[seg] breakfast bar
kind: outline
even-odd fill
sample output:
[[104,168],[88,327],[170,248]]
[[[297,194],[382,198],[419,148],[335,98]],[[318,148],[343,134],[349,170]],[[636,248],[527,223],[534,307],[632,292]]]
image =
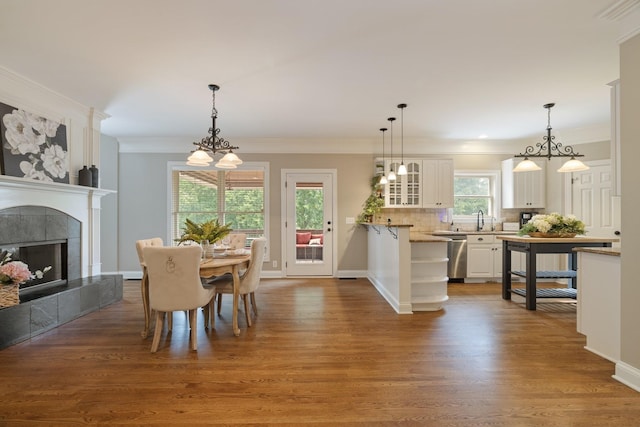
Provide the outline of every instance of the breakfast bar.
[[[536,282],[537,278],[550,279],[565,278],[569,279],[568,289],[572,290],[576,289],[577,265],[577,256],[573,249],[577,247],[610,247],[620,239],[608,238],[577,237],[567,238],[545,238],[525,236],[496,236],[497,239],[503,240],[502,298],[510,301],[512,292],[512,275],[520,276],[525,278],[525,291],[526,309],[531,310],[536,310],[536,298],[541,297],[555,297],[555,295],[544,295],[536,289]],[[536,271],[536,258],[537,254],[568,254],[568,269],[563,271]],[[512,271],[511,257],[511,251],[524,252],[526,256],[525,271]]]

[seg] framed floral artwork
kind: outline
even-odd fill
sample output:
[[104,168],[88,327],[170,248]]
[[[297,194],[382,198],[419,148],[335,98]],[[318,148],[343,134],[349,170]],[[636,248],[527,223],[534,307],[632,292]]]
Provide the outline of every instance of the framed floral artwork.
[[44,181],[69,183],[69,167],[68,160],[66,126],[57,122],[5,104],[0,103],[0,135],[2,147],[0,151],[0,172],[5,175]]

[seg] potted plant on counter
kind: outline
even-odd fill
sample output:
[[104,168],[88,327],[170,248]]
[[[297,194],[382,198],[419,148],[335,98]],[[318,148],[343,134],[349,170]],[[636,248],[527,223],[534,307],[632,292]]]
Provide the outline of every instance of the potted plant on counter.
[[381,211],[384,206],[385,202],[383,197],[375,193],[371,193],[368,197],[363,204],[363,209],[359,215],[357,219],[357,223],[368,223],[372,222],[375,215]]

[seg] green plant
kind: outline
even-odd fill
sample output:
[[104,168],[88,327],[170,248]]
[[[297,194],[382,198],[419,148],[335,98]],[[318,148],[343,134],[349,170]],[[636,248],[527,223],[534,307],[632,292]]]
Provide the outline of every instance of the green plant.
[[209,241],[209,243],[213,243],[223,238],[232,231],[230,224],[220,225],[217,219],[211,220],[198,224],[186,218],[185,223],[185,227],[182,229],[183,233],[180,238],[174,240],[180,244],[186,241],[194,241],[200,243],[205,240]]
[[374,215],[380,212],[384,206],[384,198],[376,193],[371,193],[368,197],[363,204],[363,209],[359,215],[357,219],[357,223],[371,222]]

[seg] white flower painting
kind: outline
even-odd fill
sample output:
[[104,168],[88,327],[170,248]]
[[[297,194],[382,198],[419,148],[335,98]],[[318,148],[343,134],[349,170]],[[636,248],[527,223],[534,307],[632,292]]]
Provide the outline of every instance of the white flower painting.
[[32,113],[4,104],[0,103],[0,130],[2,145],[0,166],[2,174],[44,181],[69,183],[66,126],[52,120],[37,116]]

